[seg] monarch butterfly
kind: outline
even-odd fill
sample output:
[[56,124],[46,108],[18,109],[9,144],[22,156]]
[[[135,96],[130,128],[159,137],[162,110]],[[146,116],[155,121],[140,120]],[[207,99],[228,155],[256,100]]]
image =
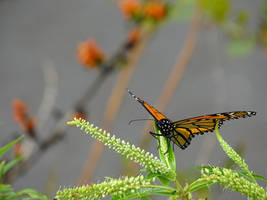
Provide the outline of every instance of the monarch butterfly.
[[185,149],[190,144],[192,137],[199,134],[203,134],[206,132],[210,132],[214,131],[217,121],[220,120],[219,125],[219,129],[223,123],[223,121],[228,120],[249,117],[257,114],[253,111],[238,111],[219,113],[195,117],[173,122],[161,113],[156,109],[137,96],[133,94],[130,90],[128,90],[129,94],[143,106],[153,117],[155,119],[157,128],[160,130],[161,134],[157,134],[152,132],[149,132],[153,137],[158,136],[163,136],[167,138],[177,145],[182,149]]

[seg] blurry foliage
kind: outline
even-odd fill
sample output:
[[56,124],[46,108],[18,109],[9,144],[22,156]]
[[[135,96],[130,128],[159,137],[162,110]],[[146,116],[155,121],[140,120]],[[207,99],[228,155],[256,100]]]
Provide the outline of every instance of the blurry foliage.
[[265,48],[267,47],[267,0],[263,0],[263,8],[262,21],[260,27],[259,35],[259,39],[260,43],[262,43]]
[[246,10],[242,10],[237,14],[236,19],[237,24],[238,24],[244,27],[245,26],[247,25],[249,18],[249,14]]
[[194,12],[195,6],[195,0],[178,0],[180,1],[175,1],[173,6],[170,9],[169,13],[169,17],[171,20],[182,21],[187,21],[191,20]]
[[212,21],[220,27],[223,32],[229,37],[226,47],[228,53],[233,56],[240,57],[245,56],[252,52],[258,44],[266,49],[267,43],[267,0],[263,0],[262,12],[261,25],[257,27],[259,29],[252,32],[247,30],[247,26],[249,22],[250,16],[249,10],[242,9],[242,8],[236,11],[232,8],[232,2],[228,0],[198,0],[199,4],[204,14],[206,15],[207,19]]
[[263,0],[263,12],[262,16],[263,20],[263,23],[267,24],[267,0]]
[[[261,25],[257,28],[259,29],[252,32],[248,32],[247,28],[250,18],[249,10],[242,9],[242,8],[237,11],[233,9],[232,2],[228,0],[176,0],[165,5],[167,12],[166,18],[169,20],[183,21],[187,21],[191,19],[193,15],[195,7],[200,7],[205,16],[205,20],[209,23],[212,23],[218,26],[229,38],[226,46],[226,50],[229,54],[233,56],[240,57],[245,56],[252,52],[259,43],[260,46],[267,47],[267,0],[263,0]],[[148,19],[139,15],[132,18],[133,21],[138,24],[146,24],[150,22]]]
[[225,21],[227,18],[228,17],[231,6],[230,2],[227,0],[199,0],[201,8],[203,9],[204,13],[205,13],[214,20],[218,23],[220,23],[225,22]]
[[227,51],[230,55],[235,56],[244,56],[248,54],[252,51],[255,46],[255,40],[251,39],[236,39],[238,40],[233,40],[229,43],[227,45]]
[[[48,199],[45,195],[41,194],[36,191],[32,189],[25,189],[15,192],[11,185],[7,184],[4,183],[4,177],[10,170],[16,166],[16,164],[22,160],[22,155],[18,156],[16,155],[11,161],[7,162],[3,159],[0,163],[0,199],[3,200],[7,200],[26,199],[30,200],[31,199],[35,199],[48,200]],[[22,139],[22,136],[20,137],[1,148],[0,149],[0,158],[11,148],[16,144]]]

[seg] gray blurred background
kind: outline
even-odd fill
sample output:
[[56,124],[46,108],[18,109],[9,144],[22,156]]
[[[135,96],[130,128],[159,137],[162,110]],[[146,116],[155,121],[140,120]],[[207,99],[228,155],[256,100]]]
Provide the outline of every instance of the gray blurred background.
[[[29,105],[31,114],[35,115],[40,105],[43,95],[44,86],[43,69],[47,64],[55,67],[58,77],[56,107],[62,110],[67,110],[85,91],[89,84],[93,82],[99,72],[86,70],[76,60],[76,48],[78,43],[87,39],[92,36],[108,55],[112,55],[124,40],[129,28],[120,13],[115,2],[106,0],[30,0],[26,1],[18,0],[1,0],[0,5],[0,85],[1,98],[0,109],[1,132],[0,137],[1,145],[12,133],[20,131],[19,127],[12,119],[11,101],[15,98],[20,98]],[[222,136],[233,146],[241,142],[246,145],[245,159],[251,170],[266,177],[266,154],[267,136],[266,132],[267,112],[266,100],[267,96],[267,64],[267,58],[262,49],[257,48],[251,53],[244,57],[235,58],[225,51],[227,39],[220,29],[202,27],[196,49],[183,77],[168,107],[164,112],[171,120],[178,120],[199,115],[238,110],[252,110],[257,111],[256,117],[226,122],[221,130]],[[71,128],[62,142],[52,148],[24,175],[14,183],[16,189],[30,187],[46,193],[52,197],[60,187],[74,186],[78,179],[93,140],[89,137],[81,134],[77,128]],[[156,101],[175,62],[178,53],[182,46],[188,31],[189,22],[170,21],[159,29],[146,49],[128,87],[141,97],[153,105]],[[129,121],[135,119],[149,117],[148,113],[126,93],[116,121],[111,131],[119,137],[138,145],[141,139],[141,130],[143,130],[143,121],[128,126]],[[181,169],[191,168],[202,163],[199,154],[204,146],[215,143],[211,153],[202,164],[221,165],[226,157],[215,139],[215,135],[210,133],[192,140],[190,147],[183,151],[175,147],[177,167]],[[121,157],[111,150],[105,148],[104,152],[93,178],[92,182],[100,182],[107,176],[115,178],[120,176],[121,164]],[[113,73],[103,85],[88,107],[90,111],[90,121],[96,125],[101,124],[106,101],[116,80],[117,73]],[[252,30],[259,22],[261,1],[247,1],[234,1],[236,7],[241,6],[249,10],[251,14],[251,26]],[[246,199],[237,193],[226,191],[217,199]],[[149,150],[156,154],[157,141],[153,140]]]

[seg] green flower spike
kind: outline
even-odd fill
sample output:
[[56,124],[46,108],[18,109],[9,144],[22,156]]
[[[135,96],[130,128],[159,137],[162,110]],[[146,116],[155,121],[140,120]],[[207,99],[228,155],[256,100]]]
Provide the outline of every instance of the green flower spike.
[[228,156],[230,158],[241,168],[245,171],[254,183],[256,183],[255,179],[252,174],[250,170],[249,171],[248,166],[239,154],[223,139],[220,134],[218,128],[219,124],[219,120],[216,125],[216,126],[215,130],[217,138],[221,146],[225,152]]
[[70,125],[75,125],[85,132],[87,134],[89,134],[94,138],[102,142],[107,146],[112,149],[129,159],[137,163],[146,168],[149,172],[157,174],[163,174],[161,175],[172,176],[174,172],[170,169],[164,164],[156,157],[152,154],[130,144],[130,143],[120,139],[116,139],[114,135],[112,136],[101,129],[100,129],[92,124],[90,125],[89,123],[82,119],[74,119],[74,120],[67,123]]
[[89,199],[87,200],[101,199],[109,195],[115,196],[119,198],[119,199],[123,199],[124,194],[129,194],[138,192],[138,190],[142,187],[146,187],[150,185],[150,181],[146,179],[142,176],[138,176],[136,177],[132,177],[130,178],[126,177],[123,179],[115,179],[109,178],[105,181],[99,184],[88,185],[84,186],[71,188],[67,188],[62,190],[58,190],[57,194],[55,198],[57,200],[64,200],[66,199],[71,200],[75,200],[77,199],[82,200]]
[[249,196],[251,200],[267,200],[267,197],[266,193],[262,187],[255,183],[253,183],[249,181],[232,170],[223,168],[213,167],[215,168],[211,168],[211,170],[207,169],[202,169],[201,174],[202,174],[202,178],[213,183],[215,183],[219,182],[224,188],[228,188],[234,191],[240,192],[243,195]]

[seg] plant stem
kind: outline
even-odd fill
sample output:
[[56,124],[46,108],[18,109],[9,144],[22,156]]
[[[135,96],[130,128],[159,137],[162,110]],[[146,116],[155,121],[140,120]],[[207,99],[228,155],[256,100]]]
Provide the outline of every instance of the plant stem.
[[154,188],[166,190],[172,192],[176,191],[175,190],[175,189],[170,187],[158,185],[147,185],[145,186],[140,186],[140,188]]
[[[191,189],[194,185],[199,183],[200,182],[207,180],[206,178],[200,178],[190,184],[188,187],[188,191],[190,191],[190,187]],[[186,192],[187,194],[187,191]]]
[[177,179],[176,177],[175,183],[181,194],[182,199],[184,200],[188,200],[188,199],[185,193],[183,188]]
[[[139,188],[143,188],[158,189],[162,191],[151,190],[153,191],[147,191],[140,193],[138,193],[127,195],[128,196],[124,199],[136,199],[142,197],[146,197],[150,195],[164,195],[171,196],[176,190],[176,188],[169,187],[165,186],[155,185],[142,185],[144,186],[139,186]],[[134,186],[133,189],[136,189]]]

